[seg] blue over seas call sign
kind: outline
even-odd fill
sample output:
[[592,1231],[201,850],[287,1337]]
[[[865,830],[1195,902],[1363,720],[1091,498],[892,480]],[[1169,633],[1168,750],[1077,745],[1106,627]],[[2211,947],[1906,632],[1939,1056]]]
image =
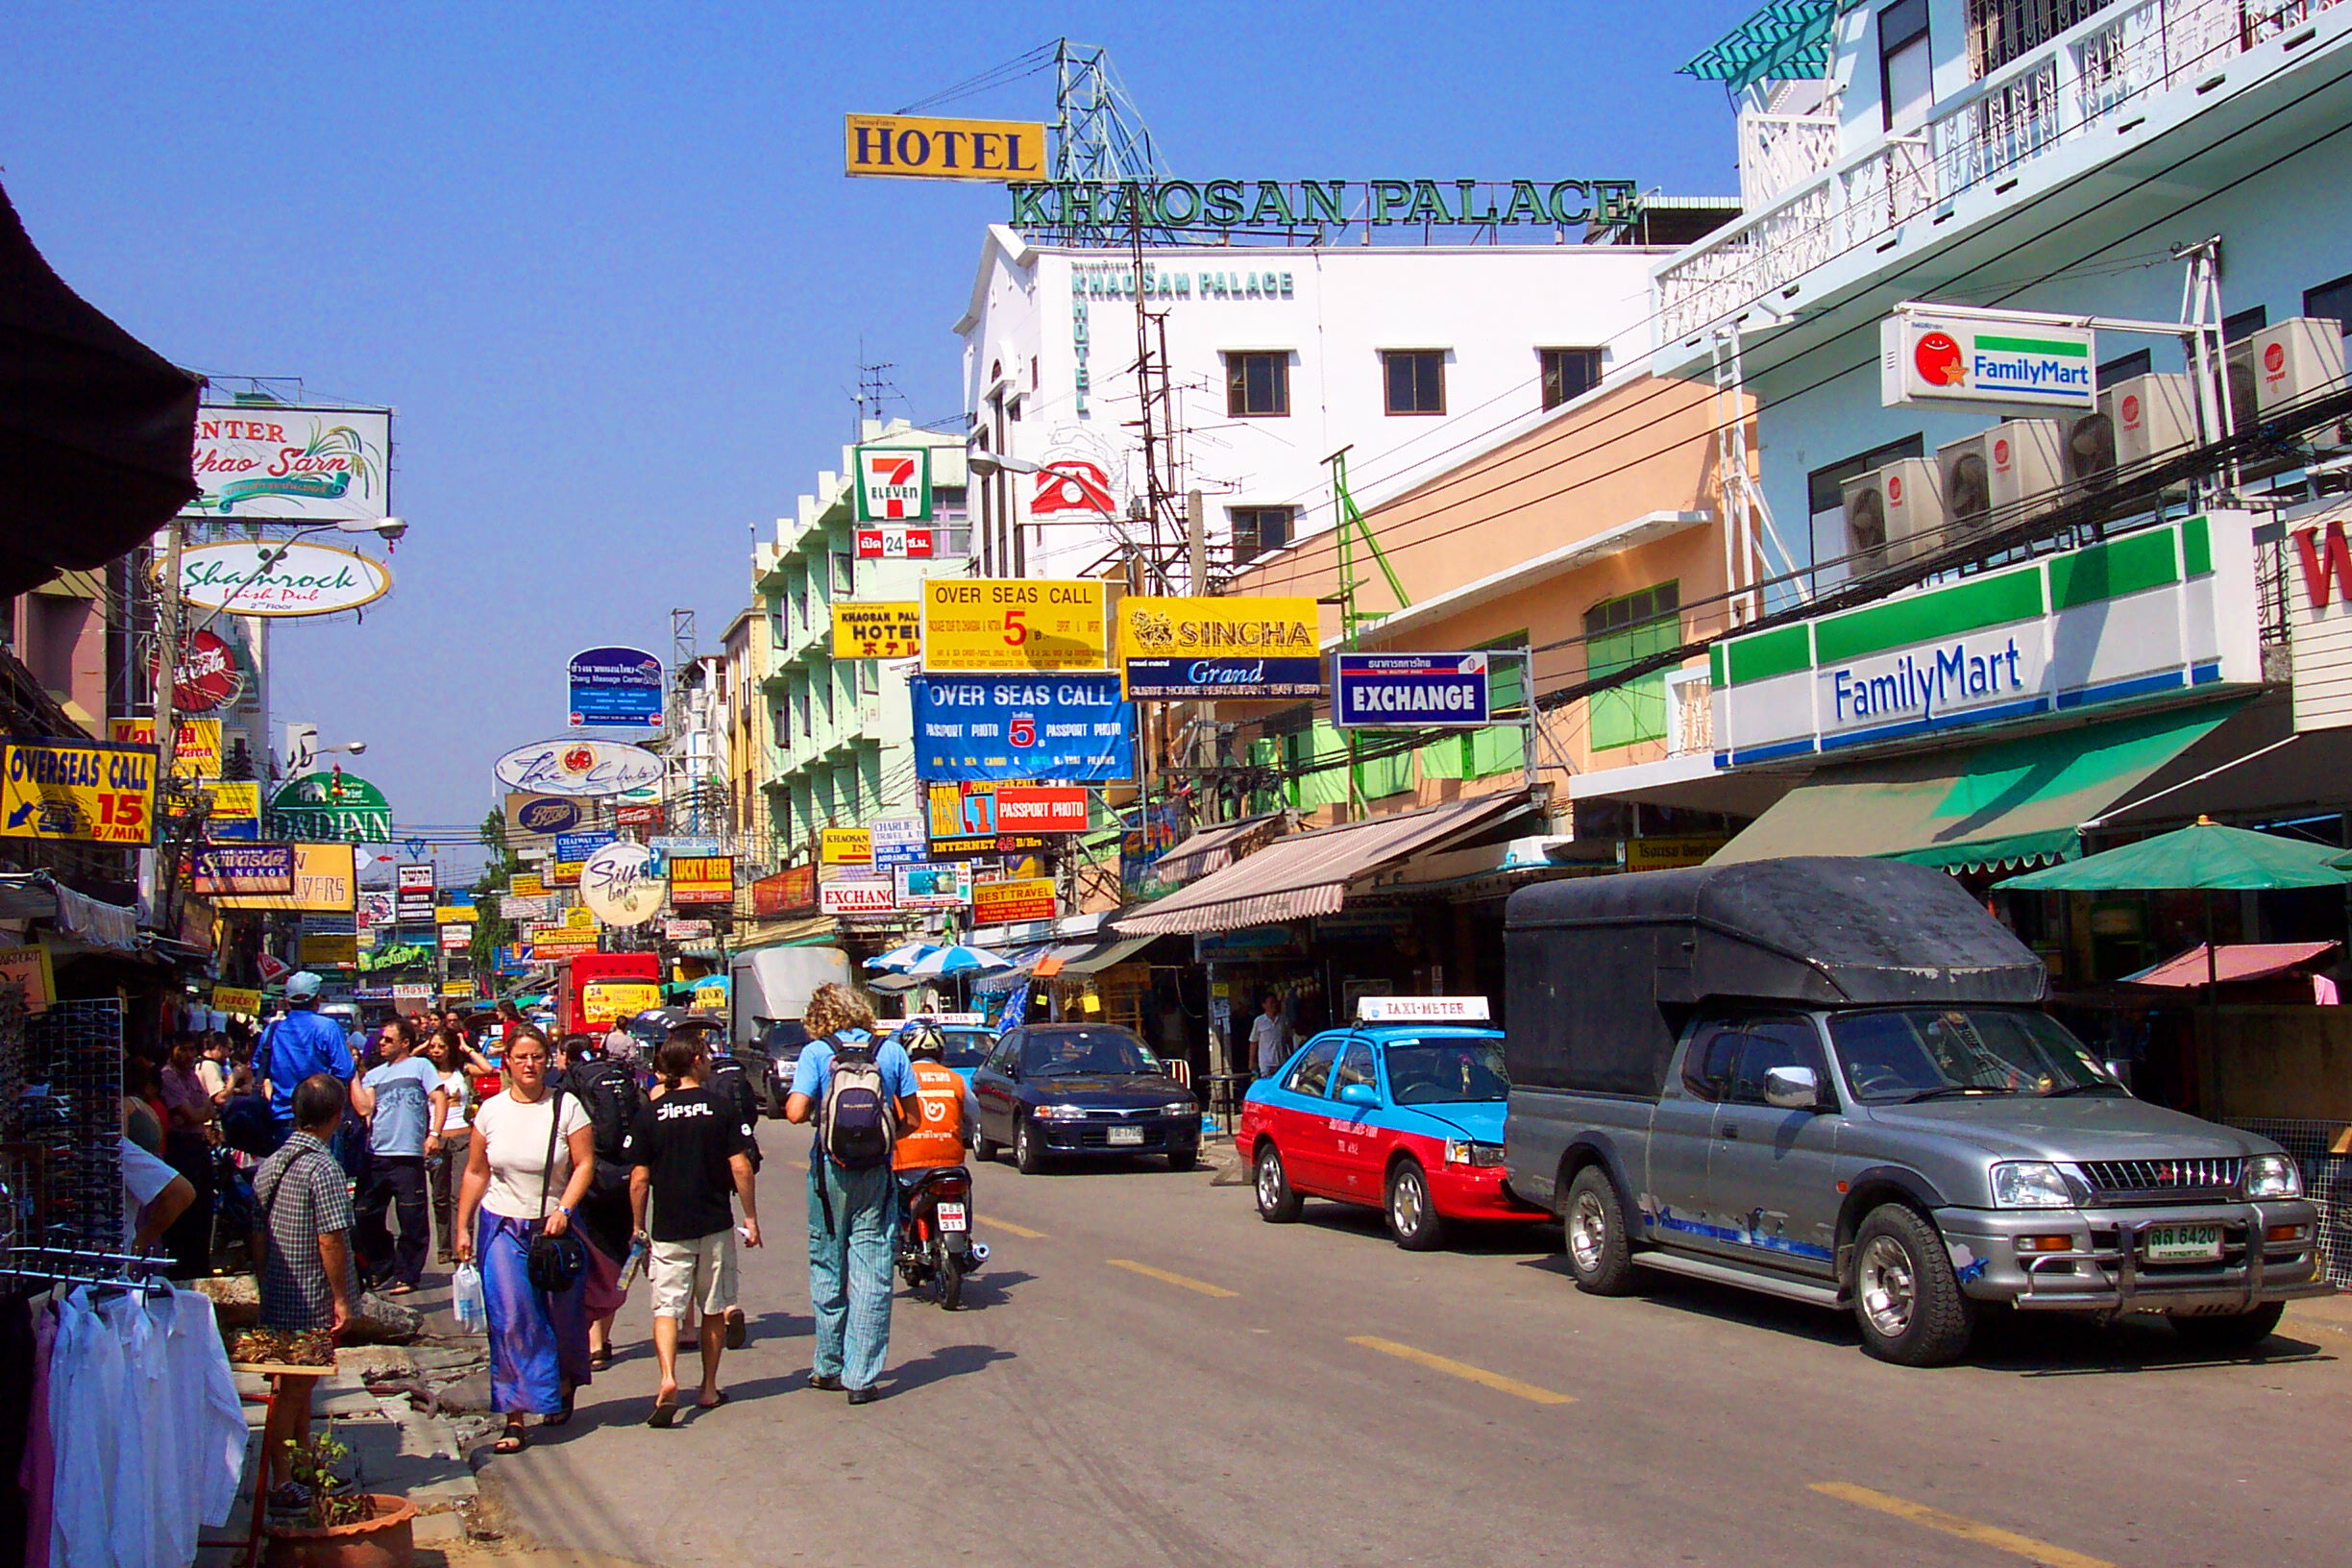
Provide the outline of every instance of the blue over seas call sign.
[[942,781],[1033,780],[1101,783],[1134,776],[1133,706],[1121,698],[1117,674],[1060,675],[921,675],[912,680],[917,772],[921,779]]

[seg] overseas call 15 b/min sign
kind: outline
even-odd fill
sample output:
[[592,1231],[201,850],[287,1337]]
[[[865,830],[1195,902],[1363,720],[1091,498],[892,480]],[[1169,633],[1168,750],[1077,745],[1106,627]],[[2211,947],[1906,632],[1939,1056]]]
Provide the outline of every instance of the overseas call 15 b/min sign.
[[154,747],[56,740],[10,741],[0,747],[0,836],[137,845],[152,844],[157,753]]
[[1108,667],[1108,632],[1104,583],[1092,580],[929,578],[923,584],[921,638],[923,666],[928,673],[1101,671]]
[[846,114],[845,118],[845,175],[854,176],[1005,182],[1045,179],[1045,132],[1042,123],[953,119],[901,115]]

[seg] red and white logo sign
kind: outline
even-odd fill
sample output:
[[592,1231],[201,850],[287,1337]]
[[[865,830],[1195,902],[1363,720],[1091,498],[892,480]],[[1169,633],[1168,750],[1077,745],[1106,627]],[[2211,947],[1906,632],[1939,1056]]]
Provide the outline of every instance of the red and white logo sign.
[[1900,504],[1903,495],[1903,485],[1902,477],[1899,474],[1889,476],[1885,485],[1888,502],[1893,504]]
[[1085,831],[1089,824],[1089,792],[1082,786],[1000,786],[994,793],[998,832],[1061,833]]
[[888,915],[896,911],[894,882],[885,879],[830,881],[822,882],[819,889],[820,912],[829,915]]
[[1960,386],[1966,383],[1966,361],[1958,343],[1949,333],[1940,331],[1931,331],[1919,337],[1914,348],[1915,365],[1922,378],[1931,386]]
[[2265,346],[2263,357],[2265,373],[2268,378],[2277,378],[2284,371],[2286,364],[2286,351],[2283,342],[2274,341]]
[[2142,398],[2137,394],[2124,395],[2119,404],[2119,411],[2121,424],[2127,429],[2138,429],[2142,422]]
[[[173,690],[173,704],[182,714],[202,715],[229,707],[241,695],[244,681],[242,669],[231,645],[210,630],[197,629],[180,653]],[[151,662],[151,675],[159,665],[159,649]]]
[[861,449],[857,455],[865,516],[876,520],[917,519],[925,514],[925,502],[921,453],[900,451]]
[[1993,467],[1997,472],[2005,473],[2009,470],[2012,460],[2011,442],[2006,438],[1997,438],[1993,444]]
[[855,531],[855,552],[859,559],[910,559],[926,560],[934,558],[936,548],[936,530],[923,528],[861,527]]
[[1094,462],[1080,458],[1050,459],[1036,476],[1030,509],[1032,519],[1058,515],[1073,518],[1114,518],[1121,511],[1103,469]]

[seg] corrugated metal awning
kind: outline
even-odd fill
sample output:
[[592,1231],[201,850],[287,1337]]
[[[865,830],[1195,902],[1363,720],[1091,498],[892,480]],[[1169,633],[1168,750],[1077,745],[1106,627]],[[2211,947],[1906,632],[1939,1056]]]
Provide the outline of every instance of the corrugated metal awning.
[[1350,881],[1414,852],[1436,847],[1535,808],[1528,791],[1515,790],[1280,839],[1251,856],[1113,922],[1121,937],[1217,932],[1338,912]]
[[[1041,977],[1053,974],[1067,976],[1092,974],[1124,963],[1158,939],[1151,935],[1106,942],[1071,944],[1057,948],[1040,963],[1035,972]],[[1046,967],[1048,961],[1056,966],[1049,971]]]
[[1154,879],[1170,886],[1180,886],[1196,880],[1228,866],[1246,841],[1256,835],[1271,835],[1279,819],[1270,814],[1202,827],[1164,853],[1152,867]]

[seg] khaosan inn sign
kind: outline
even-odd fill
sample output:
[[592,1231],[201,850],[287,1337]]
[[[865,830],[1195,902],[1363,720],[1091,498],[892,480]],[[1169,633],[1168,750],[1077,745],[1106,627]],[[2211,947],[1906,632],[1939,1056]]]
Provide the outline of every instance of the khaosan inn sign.
[[1228,231],[1357,223],[1374,226],[1538,226],[1629,223],[1642,208],[1637,184],[1630,180],[1588,180],[1482,182],[1474,180],[1257,181],[1221,179],[1203,182],[1064,181],[1013,184],[1013,226],[1115,228],[1139,221],[1150,229]]
[[1915,737],[2210,688],[2258,685],[2261,677],[2250,516],[2217,512],[1800,624],[1724,640],[1711,649],[1712,702],[1720,767],[1905,741]]

